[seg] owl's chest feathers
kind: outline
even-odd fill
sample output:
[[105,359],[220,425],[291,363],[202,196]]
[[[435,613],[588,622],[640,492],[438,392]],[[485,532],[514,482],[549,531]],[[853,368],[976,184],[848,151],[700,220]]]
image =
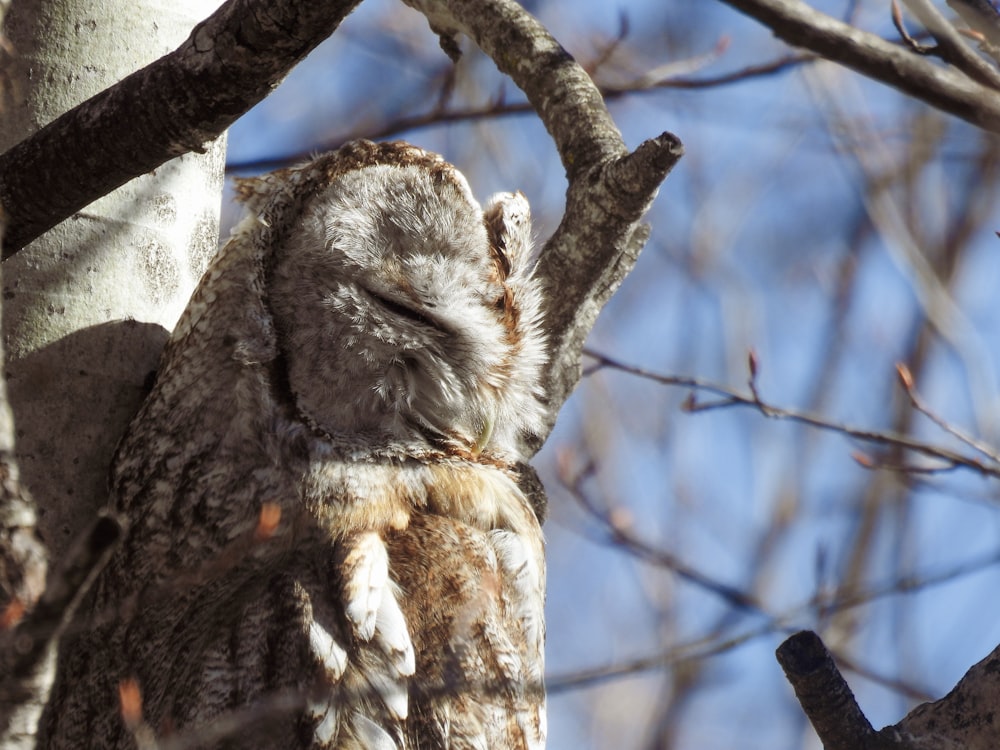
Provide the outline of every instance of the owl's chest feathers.
[[432,461],[372,459],[362,460],[321,460],[313,460],[303,483],[301,497],[310,516],[322,526],[329,524],[340,534],[368,531],[398,531],[406,528],[415,514],[430,514],[445,517],[483,531],[502,529],[532,537],[541,535],[538,523],[528,502],[511,477],[502,469],[493,465],[458,459]]

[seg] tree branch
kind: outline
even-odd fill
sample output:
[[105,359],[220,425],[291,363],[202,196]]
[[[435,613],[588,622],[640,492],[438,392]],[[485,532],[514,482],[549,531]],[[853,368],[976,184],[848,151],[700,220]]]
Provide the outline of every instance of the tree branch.
[[[690,388],[691,392],[681,407],[689,413],[736,407],[751,407],[770,419],[791,421],[818,429],[841,434],[846,437],[870,444],[904,449],[941,462],[936,465],[921,465],[889,466],[872,457],[856,453],[852,457],[866,468],[887,468],[910,473],[939,473],[959,468],[969,469],[986,477],[1000,478],[1000,463],[996,459],[996,452],[946,423],[927,409],[921,402],[921,411],[934,420],[936,424],[974,449],[981,457],[965,454],[947,447],[929,443],[895,432],[855,427],[828,419],[820,415],[779,406],[764,401],[757,389],[753,374],[750,381],[750,394],[742,393],[723,385],[695,377],[660,374],[622,363],[590,349],[585,353],[597,363],[592,369],[609,368],[666,385]],[[695,392],[706,392],[720,397],[710,401],[698,401]],[[908,398],[919,398],[912,386],[906,387]]]
[[306,54],[332,33],[360,0],[334,0],[314,3],[291,0],[230,0],[196,28],[179,48],[74,108],[0,156],[0,201],[8,218],[3,250],[4,259],[73,213],[128,181],[184,153],[201,150],[205,142],[213,140],[252,106],[264,98]]
[[569,183],[563,220],[544,248],[537,271],[548,287],[547,327],[550,338],[551,361],[545,390],[550,402],[548,432],[560,407],[579,381],[582,347],[601,308],[632,268],[649,232],[638,225],[666,175],[683,153],[681,143],[673,134],[665,133],[640,145],[633,153],[628,152],[594,81],[537,21],[512,0],[409,0],[427,14],[433,29],[446,35],[458,31],[465,33],[522,89],[552,137],[560,155]]
[[907,6],[934,37],[938,43],[940,57],[980,83],[994,89],[1000,89],[1000,72],[974,51],[961,37],[956,29],[937,9],[929,0],[904,0]]
[[873,747],[876,733],[858,705],[852,692],[837,668],[831,655],[817,635],[811,631],[802,631],[784,641],[776,651],[776,656],[803,709],[816,731],[826,750],[868,750]]
[[1000,694],[1000,647],[970,669],[954,689],[939,701],[920,705],[898,723],[875,732],[858,705],[849,687],[837,668],[832,656],[817,635],[810,631],[802,631],[784,641],[776,652],[776,656],[823,745],[825,750],[921,750],[925,748],[992,748],[1000,734],[1000,720],[995,710]]
[[1000,715],[996,710],[1000,697],[1000,646],[989,655],[970,669],[951,692],[939,701],[919,705],[897,724],[881,730],[880,735],[905,739],[913,748],[992,748],[997,746],[997,739],[1000,735]]
[[810,50],[823,57],[897,89],[940,110],[953,115],[991,132],[1000,132],[1000,99],[996,89],[982,85],[955,69],[942,67],[907,50],[815,10],[799,0],[722,0],[728,4],[761,22],[788,44]]

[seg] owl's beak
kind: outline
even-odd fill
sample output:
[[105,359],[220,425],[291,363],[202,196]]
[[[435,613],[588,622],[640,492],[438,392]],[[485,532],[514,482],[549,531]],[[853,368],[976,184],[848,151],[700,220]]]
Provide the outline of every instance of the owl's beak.
[[487,412],[484,416],[482,427],[471,449],[473,456],[478,457],[485,448],[491,438],[495,422],[495,417],[491,410],[487,410]]

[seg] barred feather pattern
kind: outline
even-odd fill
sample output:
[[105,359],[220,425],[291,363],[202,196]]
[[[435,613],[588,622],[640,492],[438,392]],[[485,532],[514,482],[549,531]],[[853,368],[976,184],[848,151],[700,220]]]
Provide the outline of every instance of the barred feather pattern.
[[[248,214],[210,267],[170,339],[152,391],[119,446],[111,475],[113,505],[130,523],[125,541],[97,582],[90,606],[63,641],[56,684],[40,730],[40,748],[133,748],[157,737],[189,741],[192,747],[289,748],[541,748],[545,739],[543,656],[544,551],[538,510],[520,488],[525,446],[540,429],[544,408],[538,382],[547,357],[541,327],[542,292],[532,274],[529,209],[521,193],[498,194],[480,208],[462,175],[440,157],[406,144],[357,141],[307,164],[239,184]],[[125,681],[139,686],[141,713],[121,710],[118,690]]]

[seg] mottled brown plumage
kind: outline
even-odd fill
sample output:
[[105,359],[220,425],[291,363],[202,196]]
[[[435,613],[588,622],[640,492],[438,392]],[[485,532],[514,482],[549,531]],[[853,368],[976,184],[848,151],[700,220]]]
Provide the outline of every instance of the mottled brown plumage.
[[[529,262],[528,206],[520,193],[495,196],[480,210],[460,173],[438,157],[406,144],[356,142],[301,167],[240,184],[248,215],[204,277],[167,346],[155,387],[118,448],[112,478],[114,504],[131,522],[126,540],[97,584],[91,613],[64,642],[56,688],[43,721],[41,748],[133,747],[137,729],[123,720],[117,694],[121,680],[135,680],[142,697],[142,733],[191,732],[205,746],[256,748],[535,748],[544,745],[543,642],[544,559],[539,521],[517,483],[523,446],[540,426],[539,372],[546,358],[539,323],[541,296]],[[217,720],[243,710],[235,736]]]

